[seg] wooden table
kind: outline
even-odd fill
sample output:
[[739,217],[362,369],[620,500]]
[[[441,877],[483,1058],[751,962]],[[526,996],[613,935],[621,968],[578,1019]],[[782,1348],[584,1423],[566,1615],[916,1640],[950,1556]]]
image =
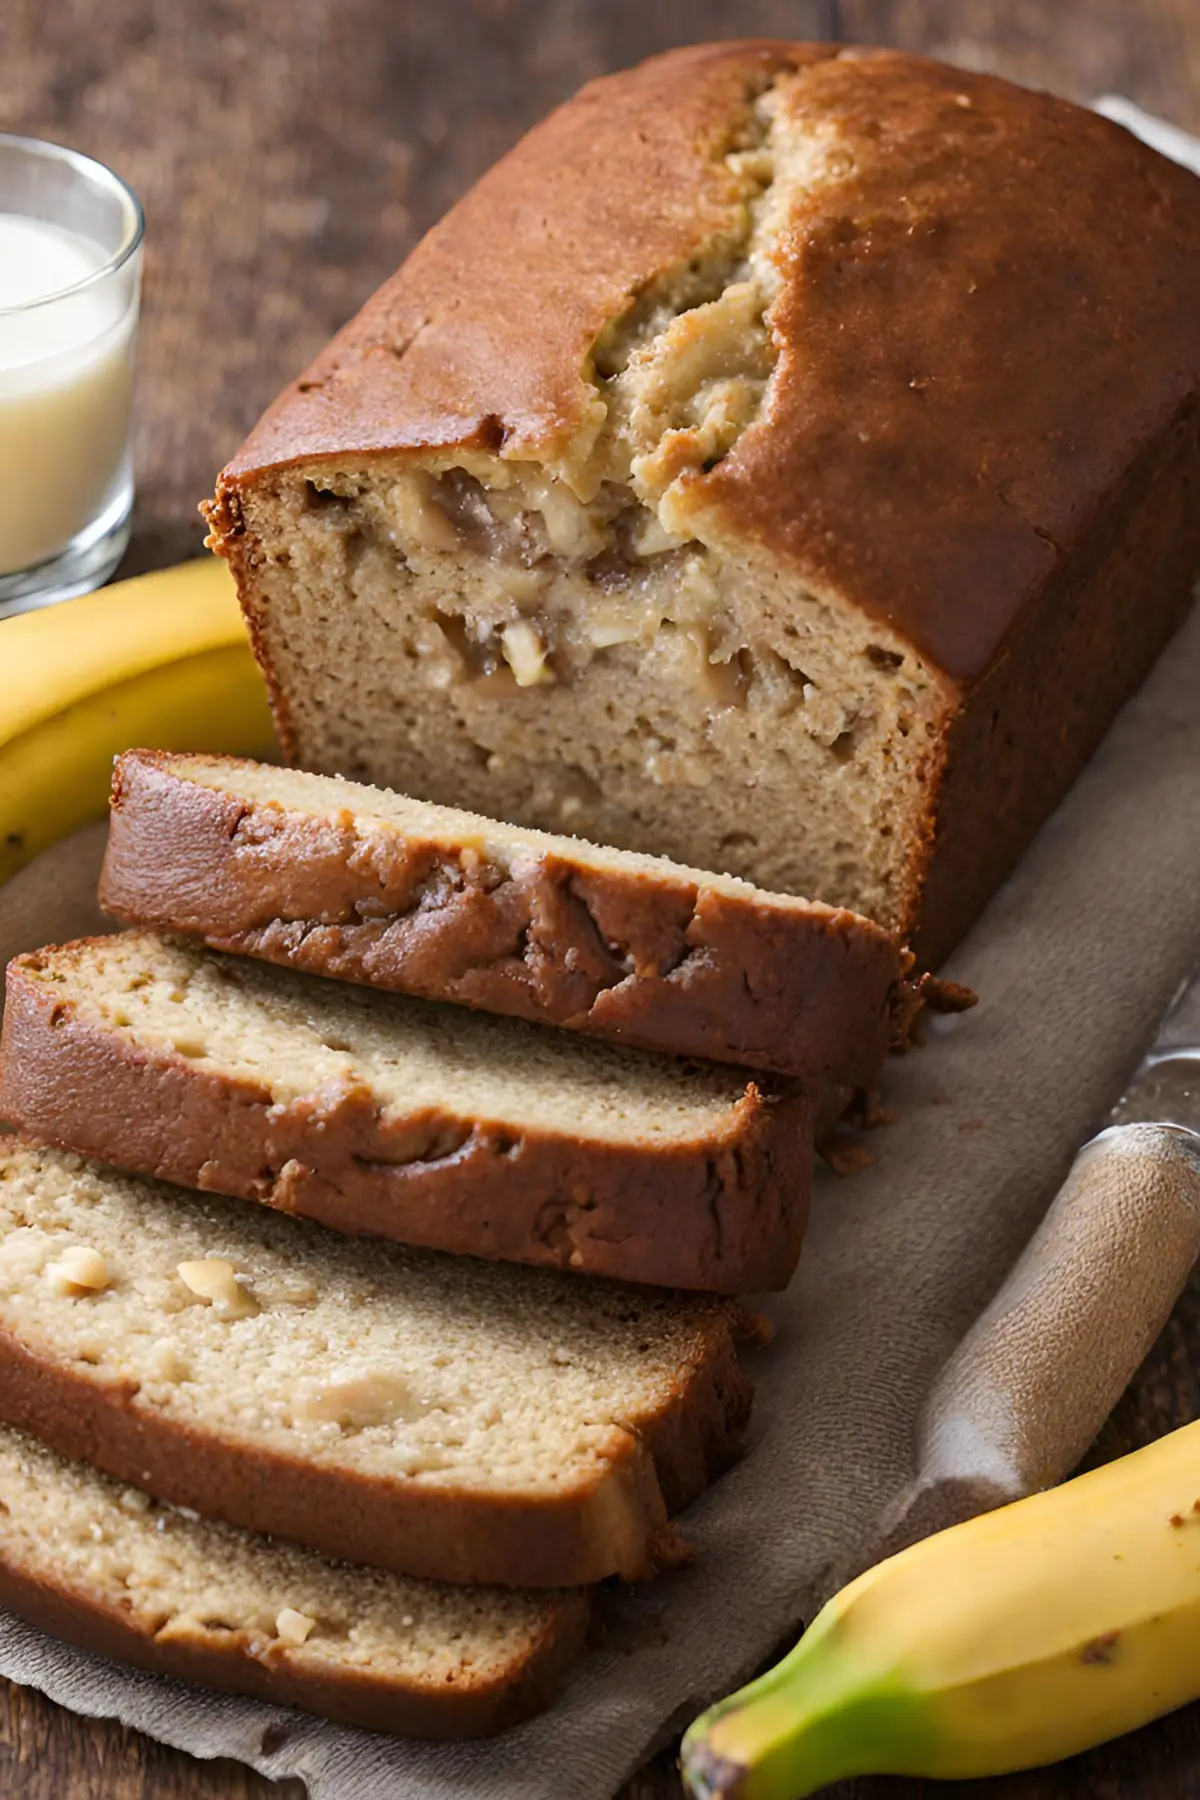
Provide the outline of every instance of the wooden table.
[[[1200,0],[494,0],[102,0],[0,0],[0,127],[66,141],[115,165],[143,196],[149,224],[137,443],[139,505],[127,573],[177,559],[198,548],[196,504],[263,405],[399,261],[418,236],[521,131],[586,78],[679,42],[711,36],[768,35],[888,42],[1082,97],[1113,90],[1200,132]],[[300,1784],[274,1787],[235,1764],[202,1764],[106,1722],[83,1722],[27,1690],[1,1686],[0,1795],[9,1800],[293,1800]],[[966,1787],[929,1787],[930,1799],[1039,1800],[1068,1796],[1168,1800],[1200,1795],[1200,1706],[1056,1770]],[[1108,1427],[1096,1455],[1113,1454],[1199,1415],[1200,1285],[1184,1301]],[[623,1800],[666,1800],[680,1791],[668,1757],[633,1781]],[[913,1800],[923,1783],[849,1783],[840,1800]]]

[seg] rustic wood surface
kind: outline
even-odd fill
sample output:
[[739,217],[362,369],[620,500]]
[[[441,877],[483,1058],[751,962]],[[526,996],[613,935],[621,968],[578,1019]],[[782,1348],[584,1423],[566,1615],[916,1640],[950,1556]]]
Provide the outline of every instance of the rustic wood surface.
[[[199,546],[196,504],[263,405],[403,256],[415,239],[526,126],[585,79],[673,44],[710,36],[771,35],[890,42],[1084,98],[1113,90],[1200,132],[1200,0],[723,0],[257,0],[0,0],[0,127],[63,140],[113,163],[141,193],[149,223],[137,438],[138,508],[127,573],[177,559]],[[236,1764],[202,1764],[112,1724],[72,1717],[32,1691],[0,1686],[0,1796],[46,1800],[293,1800],[300,1784],[274,1787]],[[1055,1770],[965,1786],[876,1781],[844,1785],[839,1800],[1046,1800],[1103,1795],[1108,1800],[1200,1800],[1200,1706]],[[1188,1294],[1109,1425],[1095,1455],[1113,1455],[1199,1415],[1200,1284]],[[634,1779],[622,1800],[667,1800],[680,1792],[669,1755]]]

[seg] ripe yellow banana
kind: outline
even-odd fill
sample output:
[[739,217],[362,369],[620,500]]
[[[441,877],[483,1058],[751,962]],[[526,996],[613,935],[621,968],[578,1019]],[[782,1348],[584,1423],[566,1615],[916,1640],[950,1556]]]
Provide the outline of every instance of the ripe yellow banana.
[[873,1773],[959,1779],[1051,1763],[1121,1734],[1200,1696],[1200,1422],[1082,1477],[935,1535],[868,1571],[833,1597],[789,1656],[765,1675],[703,1715],[685,1735],[681,1761],[690,1793],[706,1800],[799,1800],[840,1779]]
[[86,596],[0,623],[0,883],[60,836],[105,813],[113,756],[125,748],[207,749],[260,757],[277,755],[264,684],[252,657],[230,575],[219,559],[209,557],[110,586]]

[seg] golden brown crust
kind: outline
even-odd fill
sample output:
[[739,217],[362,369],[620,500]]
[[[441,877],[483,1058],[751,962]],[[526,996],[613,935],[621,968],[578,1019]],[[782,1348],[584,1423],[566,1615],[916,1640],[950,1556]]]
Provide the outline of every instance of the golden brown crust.
[[756,538],[798,569],[817,591],[833,591],[899,630],[932,665],[968,688],[990,666],[1016,622],[1053,584],[1120,487],[1130,463],[1168,429],[1200,377],[1200,182],[1088,110],[987,77],[886,51],[822,61],[786,92],[793,117],[836,122],[857,162],[854,176],[808,200],[772,326],[782,345],[766,427],[748,432],[704,483],[731,533]]
[[586,1593],[564,1593],[542,1632],[514,1645],[510,1666],[467,1682],[405,1682],[371,1674],[367,1669],[324,1670],[319,1676],[302,1668],[276,1645],[270,1654],[254,1654],[247,1632],[198,1633],[191,1641],[176,1636],[167,1641],[140,1627],[127,1612],[101,1605],[94,1593],[72,1588],[67,1580],[53,1583],[0,1558],[0,1605],[49,1635],[111,1659],[223,1692],[245,1694],[272,1704],[298,1708],[351,1726],[413,1737],[449,1740],[492,1735],[536,1713],[551,1703],[563,1672],[584,1644],[589,1605]]
[[456,850],[375,819],[361,822],[350,805],[326,819],[188,781],[187,758],[134,750],[117,760],[101,902],[121,920],[200,938],[211,946],[323,975],[555,1025],[651,1050],[728,1061],[815,1081],[865,1088],[876,1079],[894,1033],[909,1012],[901,952],[887,933],[855,915],[815,904],[803,911],[662,874],[581,864],[565,853],[527,853],[504,871],[481,858],[472,832]]
[[[597,335],[651,279],[672,269],[713,236],[737,226],[740,189],[721,159],[738,121],[748,115],[751,95],[787,66],[834,53],[828,47],[756,42],[690,48],[590,83],[540,123],[421,241],[402,267],[273,405],[224,473],[219,496],[235,494],[240,479],[274,465],[349,452],[460,446],[530,455],[564,443],[577,431],[594,393],[582,373]],[[216,529],[236,533],[236,518],[222,517]]]
[[808,584],[884,621],[954,684],[970,687],[995,660],[1019,616],[1049,590],[1119,489],[1127,467],[1165,431],[1196,387],[1200,350],[1200,183],[1105,120],[1058,99],[900,53],[774,43],[707,46],[673,53],[591,86],[544,122],[470,192],[271,411],[221,478],[213,521],[218,546],[233,556],[252,613],[252,572],[239,533],[238,490],[282,465],[331,457],[472,445],[518,456],[554,454],[579,427],[593,392],[582,376],[592,341],[637,291],[728,225],[733,191],[720,153],[744,117],[755,86],[774,79],[789,113],[838,132],[848,161],[845,179],[796,196],[781,296],[770,321],[779,359],[765,416],[711,472],[692,477],[694,502],[716,537],[781,558]]
[[[9,964],[0,1074],[0,1115],[35,1137],[153,1177],[267,1204],[346,1232],[380,1236],[423,1247],[674,1287],[733,1293],[785,1286],[800,1253],[811,1185],[812,1121],[808,1095],[800,1088],[764,1092],[752,1082],[718,1128],[701,1141],[677,1143],[579,1141],[566,1121],[561,1131],[426,1111],[397,1120],[384,1116],[378,1100],[364,1085],[277,1103],[266,1085],[204,1069],[174,1050],[145,1048],[79,1015],[68,992],[38,979],[42,952]],[[413,1138],[438,1139],[448,1127],[461,1142],[452,1153],[413,1157]]]
[[1122,490],[1098,519],[1060,583],[1024,612],[1010,636],[1008,652],[989,672],[951,726],[936,803],[938,829],[925,879],[914,946],[923,968],[939,966],[1083,767],[1124,700],[1135,690],[1193,603],[1195,573],[1200,564],[1200,411],[1188,405],[1167,433],[1132,465]]

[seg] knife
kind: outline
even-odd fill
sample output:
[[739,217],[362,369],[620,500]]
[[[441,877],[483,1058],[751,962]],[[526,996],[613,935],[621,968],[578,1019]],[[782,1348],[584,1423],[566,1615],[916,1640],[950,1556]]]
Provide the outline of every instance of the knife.
[[1107,1128],[1083,1147],[1039,1228],[1001,1287],[952,1354],[931,1390],[918,1427],[917,1474],[881,1523],[871,1561],[974,1514],[1054,1484],[1076,1467],[1165,1323],[1200,1253],[1200,968],[1180,989]]

